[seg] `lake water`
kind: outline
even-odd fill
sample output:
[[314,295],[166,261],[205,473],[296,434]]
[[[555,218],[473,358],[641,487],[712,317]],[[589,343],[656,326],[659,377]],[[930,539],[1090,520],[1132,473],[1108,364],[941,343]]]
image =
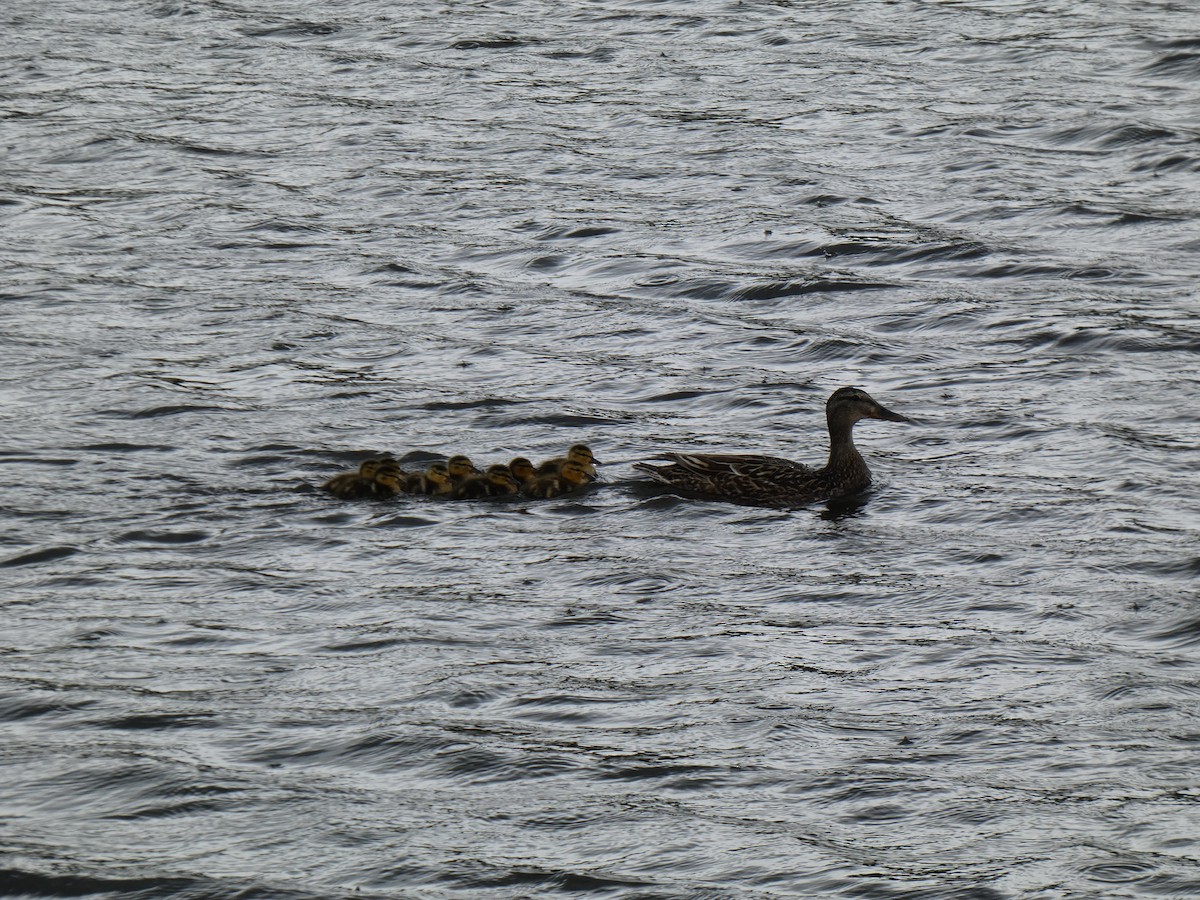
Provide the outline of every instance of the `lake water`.
[[[651,0],[414,3],[215,0],[17,1],[0,12],[1,479],[0,592],[0,895],[33,898],[842,898],[990,900],[1196,897],[1200,892],[1200,24],[1194,2]],[[920,425],[862,422],[855,434],[877,483],[852,509],[769,510],[683,499],[650,485],[631,465],[665,450],[754,451],[822,463],[824,398],[851,383]],[[312,486],[382,450],[416,462],[464,451],[480,462],[554,455],[578,440],[595,448],[604,481],[583,495],[542,502],[337,502]]]

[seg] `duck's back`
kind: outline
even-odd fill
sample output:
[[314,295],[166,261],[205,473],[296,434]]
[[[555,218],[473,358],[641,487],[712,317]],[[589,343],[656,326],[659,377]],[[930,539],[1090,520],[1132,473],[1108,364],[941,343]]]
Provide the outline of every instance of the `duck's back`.
[[558,474],[543,474],[529,481],[524,487],[524,492],[528,497],[540,499],[552,499],[565,492],[565,484]]
[[671,463],[662,467],[636,463],[635,467],[667,485],[697,496],[756,505],[785,506],[804,504],[828,497],[830,493],[821,470],[779,457],[749,454],[697,454],[671,453],[658,458]]
[[374,496],[374,481],[356,472],[350,472],[335,476],[323,484],[322,488],[340,499],[365,499]]
[[672,463],[682,470],[700,475],[715,476],[721,475],[774,478],[791,476],[803,478],[817,472],[812,467],[779,457],[753,454],[699,454],[669,453],[656,458]]
[[453,494],[453,499],[483,499],[493,495],[492,487],[482,475],[463,480],[456,488]]

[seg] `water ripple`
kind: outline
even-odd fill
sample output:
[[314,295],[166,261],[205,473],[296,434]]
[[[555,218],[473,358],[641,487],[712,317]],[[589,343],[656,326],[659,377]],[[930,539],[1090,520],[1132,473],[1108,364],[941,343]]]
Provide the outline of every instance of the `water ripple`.
[[[27,896],[282,897],[609,895],[628,898],[1186,896],[1196,893],[1194,829],[1197,667],[1196,349],[1198,40],[1182,5],[744,3],[477,4],[445,9],[363,0],[333,10],[301,1],[281,10],[160,0],[97,10],[75,3],[8,16],[3,76],[6,165],[0,188],[6,282],[0,307],[4,609],[0,719],[6,724],[5,885]],[[818,466],[827,458],[824,398],[844,384],[861,385],[920,426],[861,422],[854,433],[876,483],[849,503],[779,510],[690,501],[650,484],[631,464],[668,451],[773,453]],[[337,501],[316,486],[384,451],[414,469],[462,451],[481,461],[553,457],[578,440],[596,448],[603,481],[585,493],[543,502]]]

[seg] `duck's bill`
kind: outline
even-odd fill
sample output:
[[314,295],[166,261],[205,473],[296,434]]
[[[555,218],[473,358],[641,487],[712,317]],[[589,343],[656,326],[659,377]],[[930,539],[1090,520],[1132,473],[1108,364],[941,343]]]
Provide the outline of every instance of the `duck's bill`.
[[875,418],[889,421],[911,423],[915,424],[915,420],[887,409],[881,406],[877,406]]

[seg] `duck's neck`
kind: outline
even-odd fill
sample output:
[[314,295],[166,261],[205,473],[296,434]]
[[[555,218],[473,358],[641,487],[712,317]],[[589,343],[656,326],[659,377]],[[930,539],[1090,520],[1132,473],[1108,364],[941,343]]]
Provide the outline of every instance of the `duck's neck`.
[[839,493],[850,493],[866,487],[871,481],[871,473],[863,458],[854,445],[852,432],[854,421],[831,418],[828,422],[830,438],[830,450],[827,464],[822,472],[828,481],[837,488]]

